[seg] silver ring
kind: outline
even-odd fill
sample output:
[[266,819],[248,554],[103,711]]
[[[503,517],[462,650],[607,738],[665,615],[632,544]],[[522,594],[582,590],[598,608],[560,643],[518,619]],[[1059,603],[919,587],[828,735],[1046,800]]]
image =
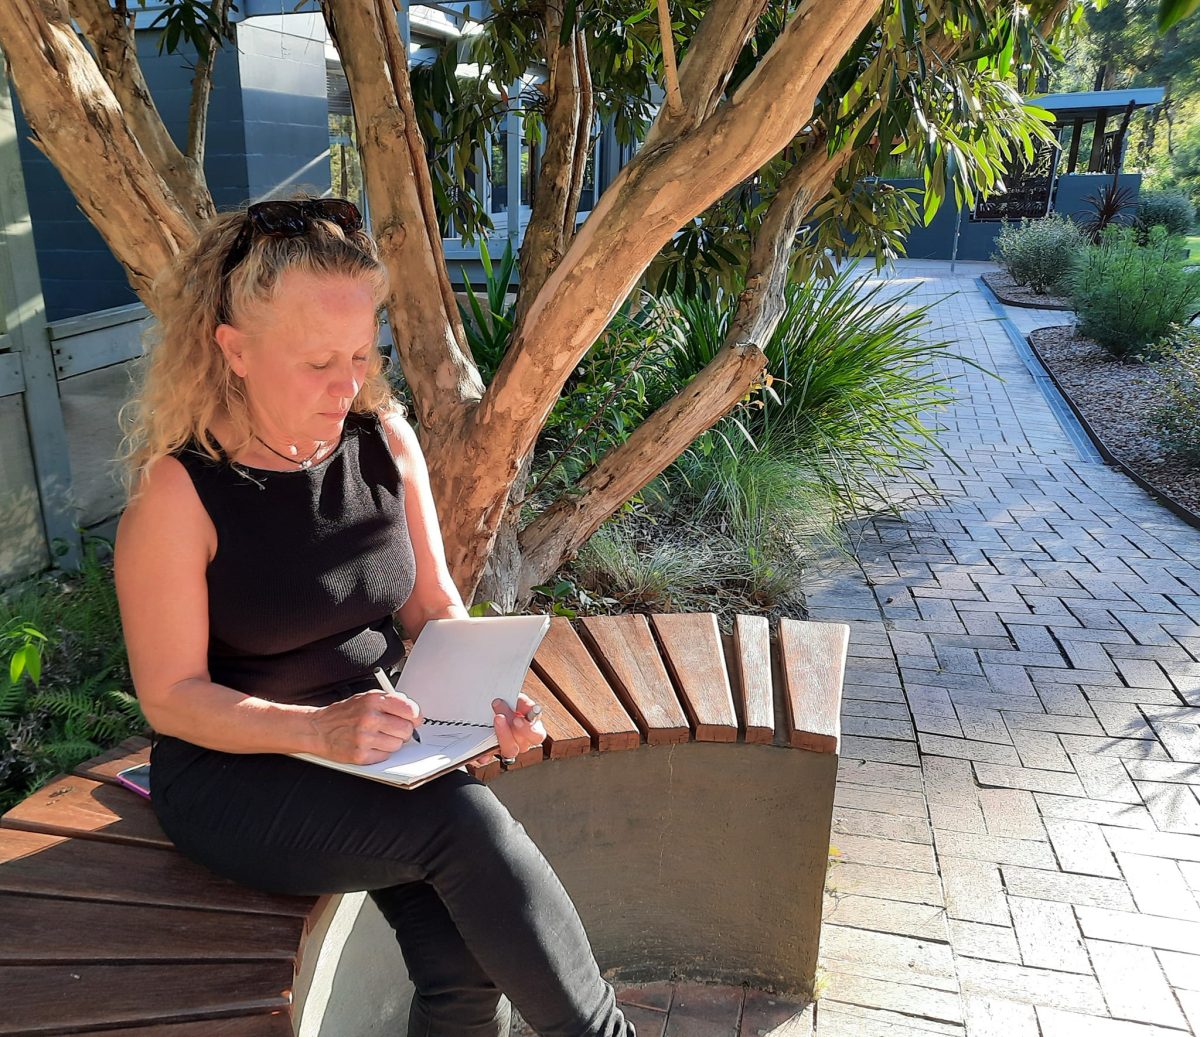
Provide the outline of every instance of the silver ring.
[[515,757],[510,758],[499,755],[498,756],[502,770],[506,770],[517,762],[517,758]]

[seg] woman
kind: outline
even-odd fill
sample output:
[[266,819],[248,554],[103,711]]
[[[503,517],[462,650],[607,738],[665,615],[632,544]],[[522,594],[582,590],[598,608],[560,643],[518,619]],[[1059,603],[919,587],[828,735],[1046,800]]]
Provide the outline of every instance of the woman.
[[[354,205],[342,199],[267,202],[216,217],[159,282],[157,331],[141,393],[124,415],[130,498],[116,537],[116,582],[134,685],[157,738],[152,750],[152,803],[164,829],[183,853],[236,881],[270,891],[305,895],[368,890],[397,934],[415,989],[409,1020],[410,1037],[504,1034],[510,1002],[541,1035],[635,1035],[601,976],[572,902],[533,842],[488,788],[461,768],[411,791],[363,779],[284,755],[298,750],[356,764],[381,760],[413,736],[425,703],[376,689],[372,667],[396,668],[404,652],[392,615],[414,639],[428,620],[468,615],[447,569],[426,467],[416,438],[382,375],[377,315],[387,292],[385,269]],[[498,698],[493,704],[500,755],[508,761],[546,737],[543,726],[524,717],[534,703],[521,694],[515,711]]]

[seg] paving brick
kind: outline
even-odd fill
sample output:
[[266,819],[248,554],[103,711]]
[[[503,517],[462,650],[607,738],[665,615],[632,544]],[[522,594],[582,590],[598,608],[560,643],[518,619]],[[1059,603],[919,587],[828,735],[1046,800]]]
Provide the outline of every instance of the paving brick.
[[1091,702],[1104,701],[1111,701],[1144,704],[1155,704],[1178,705],[1180,700],[1174,691],[1158,688],[1150,688],[1113,686],[1085,683],[1080,688]]
[[[1028,867],[1052,869],[1056,867],[1055,857],[1048,845],[1044,842],[987,835],[981,835],[935,829],[935,843],[939,856],[943,855],[987,861],[998,864],[1014,864]],[[1099,844],[1107,854],[1108,849],[1097,829]]]
[[1044,824],[1062,871],[1117,878],[1121,878],[1121,874],[1107,843],[1101,826],[1086,822],[1046,818]]
[[674,992],[674,981],[654,981],[640,984],[615,985],[617,1001],[665,1013],[669,1010]]
[[844,895],[826,892],[823,903],[823,922],[863,929],[912,936],[920,939],[944,942],[948,941],[947,922],[944,908],[852,894]]
[[964,995],[996,996],[1026,1004],[1056,1007],[1085,1013],[1100,1014],[1106,1010],[1098,982],[1090,976],[1033,968],[1027,966],[962,957],[957,962],[961,989]]
[[950,689],[949,695],[953,705],[974,708],[995,709],[1005,711],[1036,712],[1041,703],[1036,695],[1024,696],[987,691],[981,691],[961,689]]
[[1090,709],[1088,714],[1083,716],[1061,715],[1054,713],[1027,713],[1008,711],[1002,714],[1006,724],[1010,730],[1031,730],[1090,735],[1102,735],[1104,732],[1097,720],[1090,714]]
[[1141,913],[1200,921],[1200,907],[1188,886],[1176,862],[1165,858],[1118,852],[1116,857],[1138,908]]
[[1174,951],[1159,950],[1156,953],[1170,986],[1200,992],[1200,954],[1190,954]]
[[1032,1006],[998,998],[976,996],[964,997],[964,1009],[967,1037],[1040,1037],[1035,1010]]
[[1150,814],[1143,806],[1126,803],[1038,793],[1033,794],[1040,811],[1044,816],[1153,831],[1155,826]]
[[1153,728],[1172,759],[1181,762],[1200,763],[1200,726],[1196,726],[1200,716],[1190,723],[1170,723],[1155,719],[1151,721]]
[[860,716],[896,720],[907,720],[909,716],[909,710],[906,702],[886,702],[849,700],[843,699],[841,711],[844,719],[851,716]]
[[1009,906],[1023,963],[1028,966],[1091,975],[1092,969],[1070,905],[1047,900],[1009,896]]
[[844,735],[841,740],[841,750],[847,757],[872,762],[901,765],[917,765],[920,761],[916,746],[910,742],[883,738],[871,738],[849,735]]
[[923,762],[926,795],[931,823],[935,829],[945,829],[983,834],[986,829],[971,764],[963,760],[928,756]]
[[935,1034],[950,1037],[963,1037],[964,1031],[960,1024],[946,1022],[842,1002],[831,997],[825,997],[817,1005],[818,1028],[821,1037],[913,1037],[930,1037]]
[[1190,1025],[1193,1034],[1200,1033],[1200,992],[1185,990],[1178,990],[1176,994]]
[[947,924],[951,946],[958,955],[1019,964],[1021,960],[1019,947],[1013,929],[1007,926],[993,925],[948,918]]
[[1088,797],[1096,799],[1121,803],[1141,805],[1142,801],[1122,760],[1109,757],[1095,757],[1084,754],[1077,754],[1071,757],[1077,776]]
[[1001,871],[1005,887],[1010,896],[1017,896],[1055,901],[1067,904],[1097,906],[1118,910],[1135,910],[1134,901],[1123,881],[1046,870],[1004,866]]
[[1155,737],[1155,733],[1137,705],[1133,703],[1096,701],[1091,704],[1092,711],[1103,726],[1105,734],[1116,737],[1130,737],[1146,739]]
[[1051,1007],[1039,1006],[1036,1011],[1044,1035],[1055,1037],[1182,1037],[1179,1030],[1146,1025],[1063,1011]]
[[[937,906],[943,905],[942,885],[936,874],[917,872],[837,861],[830,862],[825,888],[842,894],[855,894]],[[1005,908],[1005,920],[1007,923],[1007,912]]]
[[1139,781],[1134,783],[1160,831],[1189,834],[1200,834],[1200,803],[1197,799],[1194,788],[1187,785]]
[[1149,948],[1089,939],[1086,944],[1111,1015],[1116,1018],[1167,1026],[1182,1027],[1187,1024],[1174,998],[1154,952]]
[[929,845],[933,842],[928,822],[923,818],[891,815],[874,811],[865,811],[835,806],[833,817],[833,831],[842,835],[856,835]]
[[879,786],[884,788],[914,791],[922,791],[922,777],[920,768],[864,761],[859,759],[849,759],[843,755],[838,764],[838,783],[848,782],[853,784]]
[[948,944],[922,940],[908,936],[826,924],[821,933],[821,956],[824,968],[898,982],[909,981],[943,990],[958,991],[953,954]]
[[1132,944],[1166,950],[1193,952],[1200,944],[1200,922],[1171,919],[1096,907],[1077,907],[1077,915],[1085,938]]
[[1071,716],[1092,719],[1093,715],[1091,705],[1079,687],[1060,683],[1042,683],[1037,686],[1037,696],[1046,712],[1061,716]]
[[1065,734],[1059,736],[1064,748],[1072,754],[1109,756],[1127,759],[1143,760],[1168,759],[1167,753],[1156,741],[1145,739],[1098,737]]
[[1011,744],[1012,740],[999,710],[957,706],[956,710],[962,729],[963,736],[970,740]]
[[[911,984],[878,980],[830,968],[827,974],[830,979],[825,999],[869,1008],[877,1008],[902,1014],[914,1022],[913,1016],[922,1016],[942,1022],[962,1022],[962,1009],[958,993]],[[823,1032],[825,1024],[825,1000],[818,1009],[818,1029]],[[892,1034],[893,1029],[872,1032]]]
[[1144,832],[1106,826],[1102,826],[1103,833],[1110,847],[1115,851],[1122,851],[1160,857],[1166,857],[1181,861],[1191,861],[1200,862],[1200,836],[1155,832]]
[[917,731],[952,737],[962,737],[963,731],[958,719],[953,716],[944,716],[937,714],[930,714],[914,713],[914,721]]
[[842,718],[842,730],[844,735],[865,736],[875,738],[883,738],[916,740],[912,725],[908,720],[893,720],[873,717],[849,716]]
[[1010,745],[1002,745],[989,742],[966,739],[952,738],[920,732],[918,736],[921,751],[925,754],[1008,765],[1020,765],[1021,761],[1016,750]]
[[999,789],[980,789],[977,794],[983,812],[987,834],[1018,839],[1045,840],[1046,836],[1033,794],[1025,790]]
[[1013,731],[1012,736],[1014,745],[1019,755],[1021,763],[1028,768],[1073,772],[1073,766],[1056,733],[1024,729]]
[[1077,775],[1054,771],[1047,771],[977,762],[973,765],[979,785],[1021,789],[1075,796],[1085,796],[1084,788]]
[[991,862],[943,855],[939,857],[946,910],[949,917],[970,921],[1006,926],[1011,923],[1006,898],[1001,884],[999,868]]
[[1181,872],[1190,889],[1200,894],[1200,863],[1183,861],[1177,862]]
[[834,856],[840,861],[935,874],[937,869],[932,847],[910,842],[895,841],[890,839],[838,833],[832,840],[837,852]]
[[[622,1011],[627,1020],[632,1023],[639,1037],[663,1037],[667,1019],[666,1013],[654,1011],[637,1006],[622,1004]],[[796,1034],[795,1037],[809,1037],[810,1030],[802,1034]],[[529,1034],[534,1037],[534,1032],[530,1029]]]
[[1200,765],[1188,763],[1141,760],[1125,760],[1124,766],[1129,775],[1136,780],[1168,782],[1194,785],[1200,787]]
[[927,812],[924,798],[920,793],[906,792],[896,792],[852,785],[846,783],[837,785],[835,796],[835,806],[913,817],[926,818]]

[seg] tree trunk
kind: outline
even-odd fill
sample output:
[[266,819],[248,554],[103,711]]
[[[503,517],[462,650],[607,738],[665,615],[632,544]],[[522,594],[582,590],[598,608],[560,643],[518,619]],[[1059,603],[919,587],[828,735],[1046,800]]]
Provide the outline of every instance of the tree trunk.
[[[138,61],[132,18],[129,22],[106,0],[70,0],[71,12],[91,46],[98,67],[112,91],[144,152],[197,228],[214,216],[216,211],[203,174],[203,123],[207,110],[207,88],[203,89],[203,107],[193,101],[191,122],[199,122],[200,149],[183,154],[175,144],[162,121]],[[211,70],[202,62],[197,65],[195,81],[211,83]],[[193,129],[189,134],[190,139],[197,135]],[[217,49],[214,41],[210,56]]]
[[194,224],[149,159],[131,130],[131,117],[125,112],[73,28],[64,3],[53,0],[4,0],[0,5],[0,35],[23,112],[34,134],[33,141],[59,170],[81,208],[125,268],[132,287],[152,310],[152,283],[180,248],[195,238]]

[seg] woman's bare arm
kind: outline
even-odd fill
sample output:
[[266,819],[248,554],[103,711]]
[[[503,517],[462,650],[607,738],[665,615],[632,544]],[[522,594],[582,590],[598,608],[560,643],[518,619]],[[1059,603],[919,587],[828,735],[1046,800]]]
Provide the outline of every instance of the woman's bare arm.
[[209,631],[206,568],[216,549],[216,533],[183,465],[169,457],[157,461],[143,493],[128,506],[118,528],[115,551],[115,580],[133,681],[144,715],[156,731],[210,748],[235,753],[304,751],[350,762],[373,762],[398,748],[410,736],[416,713],[410,700],[371,692],[356,696],[328,708],[278,703],[251,696],[211,681],[207,665]]

